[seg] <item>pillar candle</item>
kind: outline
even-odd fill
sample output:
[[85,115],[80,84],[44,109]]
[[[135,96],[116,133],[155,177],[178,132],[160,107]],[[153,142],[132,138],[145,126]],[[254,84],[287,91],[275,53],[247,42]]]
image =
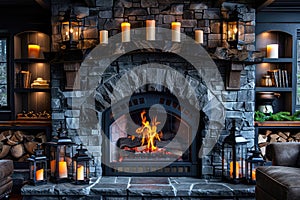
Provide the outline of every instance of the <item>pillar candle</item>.
[[172,25],[172,41],[175,42],[180,42],[180,33],[181,23],[179,22],[172,22],[171,27]]
[[28,47],[28,57],[31,58],[39,58],[40,50],[40,46],[35,44],[29,44]]
[[85,166],[81,165],[77,167],[77,180],[84,180],[84,167]]
[[63,161],[60,161],[59,164],[59,178],[67,178],[68,174],[67,176],[67,162]]
[[[238,162],[237,161],[235,165],[236,167],[236,178],[239,178],[239,174],[240,166]],[[230,177],[233,178],[233,172],[234,168],[233,170],[234,165],[233,167],[233,161],[231,161],[230,164]]]
[[198,43],[203,44],[203,30],[195,30],[195,41]]
[[146,40],[155,40],[155,20],[146,20]]
[[251,176],[253,176],[251,178],[253,179],[251,180],[256,180],[256,170],[252,170]]
[[44,180],[44,169],[39,169],[41,170],[37,170],[36,173],[36,181]]
[[267,58],[278,58],[278,46],[279,48],[278,44],[270,44],[268,45],[267,46]]
[[51,160],[50,164],[50,168],[51,174],[54,174],[55,173],[56,165],[56,160]]
[[121,24],[122,38],[122,42],[130,42],[130,23],[126,22],[124,22]]
[[99,33],[100,37],[99,42],[100,40],[100,44],[108,44],[108,31],[106,30],[101,30]]

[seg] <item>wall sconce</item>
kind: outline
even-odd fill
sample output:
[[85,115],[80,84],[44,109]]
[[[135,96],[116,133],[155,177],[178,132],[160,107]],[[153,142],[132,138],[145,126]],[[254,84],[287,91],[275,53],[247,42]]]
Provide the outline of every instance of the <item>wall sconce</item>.
[[64,15],[62,20],[60,22],[60,30],[62,41],[61,49],[77,49],[77,46],[81,38],[81,34],[82,20],[79,19],[74,13],[73,9],[69,9],[71,10],[67,10]]
[[227,36],[226,37],[226,40],[230,46],[230,48],[232,48],[236,49],[237,47],[238,42],[240,33],[239,32],[239,20],[240,22],[239,13],[236,6],[235,8],[227,17],[223,19],[223,35]]

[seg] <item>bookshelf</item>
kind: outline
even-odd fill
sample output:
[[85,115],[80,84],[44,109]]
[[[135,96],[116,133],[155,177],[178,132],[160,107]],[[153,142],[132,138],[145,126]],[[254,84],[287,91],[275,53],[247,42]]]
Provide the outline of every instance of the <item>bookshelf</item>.
[[47,120],[44,118],[39,117],[38,113],[43,113],[45,112],[50,114],[51,108],[51,100],[50,96],[51,92],[50,87],[50,65],[45,58],[43,52],[50,52],[50,37],[46,34],[36,31],[27,31],[16,34],[14,37],[14,108],[14,115],[13,119],[18,120],[23,119],[21,120],[27,119],[22,114],[31,112],[37,115],[33,118],[28,118],[28,120]]

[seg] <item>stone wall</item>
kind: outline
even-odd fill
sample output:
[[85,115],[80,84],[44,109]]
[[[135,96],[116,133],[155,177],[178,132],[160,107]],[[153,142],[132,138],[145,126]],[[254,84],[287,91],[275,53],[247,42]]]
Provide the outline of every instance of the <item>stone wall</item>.
[[[179,21],[183,24],[180,31],[193,38],[195,28],[204,30],[204,42],[203,47],[213,53],[216,48],[222,46],[227,47],[226,42],[222,40],[221,27],[221,16],[230,11],[235,5],[239,5],[239,11],[244,14],[242,16],[240,30],[244,33],[239,36],[239,42],[238,49],[243,52],[254,51],[255,33],[255,11],[244,5],[227,3],[223,4],[223,8],[215,8],[210,6],[209,1],[200,3],[194,3],[194,1],[168,0],[96,0],[96,6],[89,8],[84,4],[73,3],[76,12],[86,17],[84,19],[86,27],[84,31],[85,40],[81,44],[82,52],[87,52],[98,44],[98,31],[105,29],[109,31],[109,36],[113,36],[120,32],[120,25],[123,21],[127,21],[131,23],[132,28],[140,28],[145,26],[145,20],[150,18],[156,20],[156,26],[169,29],[172,21]],[[65,73],[64,68],[61,63],[52,64],[52,102],[53,136],[61,121],[65,124],[69,134],[75,142],[87,145],[90,154],[95,158],[97,166],[96,174],[101,176],[101,150],[100,146],[102,141],[101,132],[101,124],[98,123],[101,116],[101,112],[95,113],[94,109],[88,106],[82,107],[81,104],[90,105],[85,103],[87,95],[92,95],[83,87],[89,84],[99,84],[100,80],[94,79],[95,75],[99,75],[97,71],[90,71],[80,70],[81,76],[81,89],[74,91],[65,90]],[[218,97],[221,99],[226,110],[226,119],[233,118],[238,118],[242,119],[241,128],[241,133],[245,138],[250,139],[249,147],[253,146],[254,132],[255,65],[243,65],[243,69],[241,73],[241,86],[240,90],[232,91],[227,91],[223,88],[219,89]],[[220,147],[224,138],[228,134],[226,126],[219,137],[207,137],[207,130],[203,130],[203,143],[208,147],[214,145],[214,149],[209,154],[203,158],[203,164],[202,171],[203,177],[214,177],[219,175],[217,170],[221,163],[220,154]],[[69,1],[52,0],[52,51],[59,51],[61,39],[58,28],[60,15],[70,7],[71,0]],[[120,73],[120,69],[128,70],[129,65],[136,65],[146,60],[151,61],[148,57],[141,55],[136,57],[124,58],[121,61],[112,63],[111,71],[106,71],[106,74],[101,73],[106,77]],[[228,62],[218,62],[218,68],[225,84]],[[94,121],[87,120],[85,116],[91,115],[95,115]],[[169,65],[175,65],[179,71],[183,63],[175,63]],[[86,124],[90,125],[91,129],[86,129]],[[170,61],[171,64],[173,60],[169,57]],[[168,60],[168,57],[163,58]]]

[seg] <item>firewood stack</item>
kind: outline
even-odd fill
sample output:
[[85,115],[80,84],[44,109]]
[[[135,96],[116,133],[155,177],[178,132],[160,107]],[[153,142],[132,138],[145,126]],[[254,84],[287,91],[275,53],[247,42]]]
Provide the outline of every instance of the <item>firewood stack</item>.
[[276,131],[267,130],[266,129],[265,134],[259,134],[258,139],[258,144],[260,148],[263,157],[266,153],[266,147],[269,143],[278,142],[300,142],[300,132],[299,132],[295,134],[292,133],[287,131],[288,132]]
[[11,159],[15,161],[21,162],[26,161],[27,158],[34,154],[34,150],[35,150],[38,143],[42,143],[46,142],[46,134],[43,132],[39,133],[35,135],[31,135],[25,132],[18,130],[16,131],[8,130],[0,133],[0,159],[6,158],[7,159]]

